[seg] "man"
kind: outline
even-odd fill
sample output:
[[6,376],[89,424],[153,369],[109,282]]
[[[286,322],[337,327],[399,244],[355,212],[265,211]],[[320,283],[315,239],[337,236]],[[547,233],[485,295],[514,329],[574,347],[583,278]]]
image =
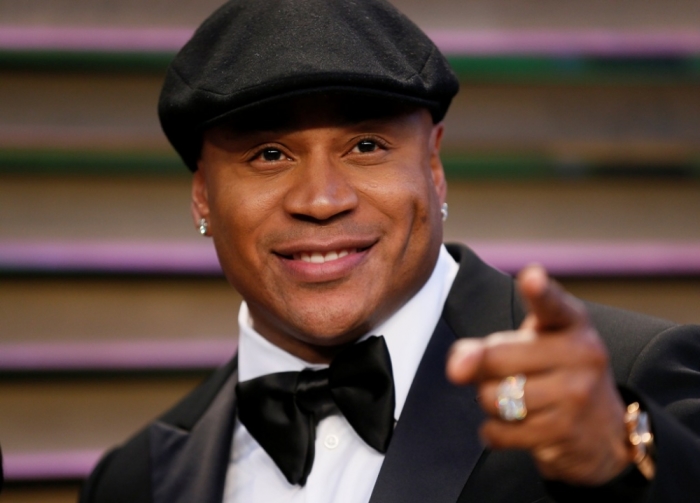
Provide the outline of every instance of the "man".
[[700,330],[580,302],[566,294],[536,266],[522,271],[518,283],[485,265],[467,248],[442,245],[446,184],[439,155],[443,118],[458,85],[444,58],[421,31],[382,1],[303,0],[230,1],[205,22],[173,62],[161,96],[160,117],[167,136],[193,172],[192,213],[201,234],[212,237],[226,278],[245,298],[239,317],[240,339],[238,356],[170,411],[102,460],[84,487],[81,502],[207,502],[336,501],[345,502],[588,501],[595,497],[625,501],[695,501],[700,493],[700,383]]

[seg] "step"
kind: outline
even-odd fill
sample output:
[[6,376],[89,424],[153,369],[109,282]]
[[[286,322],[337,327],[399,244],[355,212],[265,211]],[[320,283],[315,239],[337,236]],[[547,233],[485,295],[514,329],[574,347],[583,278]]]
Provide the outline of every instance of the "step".
[[39,483],[35,482],[15,483],[6,483],[1,496],[3,503],[77,503],[81,483],[72,481],[61,481],[59,482],[47,482]]
[[578,297],[595,302],[671,320],[678,323],[700,324],[700,278],[687,278],[562,278],[561,282],[566,289]]
[[[43,371],[156,371],[209,369],[225,363],[235,351],[238,329],[237,320],[240,298],[231,288],[215,286],[211,279],[201,280],[186,279],[169,281],[108,278],[95,279],[31,278],[8,278],[0,289],[0,315],[3,320],[3,330],[0,334],[0,373]],[[665,274],[656,276],[646,273],[631,275],[620,274],[572,275],[549,266],[550,273],[561,280],[581,297],[684,322],[700,322],[700,275]],[[198,289],[191,286],[195,282],[202,282]],[[523,260],[522,265],[536,261]]]
[[[514,77],[543,81],[591,79],[609,81],[609,77],[635,77],[653,81],[680,79],[698,80],[700,76],[700,35],[695,29],[617,30],[608,28],[582,29],[543,28],[537,29],[491,29],[480,27],[467,29],[431,29],[426,32],[447,57],[462,80],[490,78],[501,81]],[[4,24],[0,26],[0,66],[10,69],[62,71],[77,71],[157,73],[163,72],[174,55],[192,35],[193,28],[135,27],[99,27],[16,26]]]
[[104,453],[103,449],[94,449],[90,450],[77,450],[22,452],[7,454],[4,459],[5,469],[5,478],[11,483],[27,484],[28,482],[67,481],[80,480],[86,477],[92,470]]
[[[650,84],[626,83],[615,85],[596,85],[583,83],[542,85],[525,81],[494,83],[476,80],[462,85],[447,117],[442,156],[449,176],[522,176],[583,175],[601,168],[656,168],[697,175],[700,171],[700,81]],[[158,122],[156,107],[162,79],[153,75],[56,74],[7,72],[0,81],[0,92],[6,99],[0,113],[0,174],[90,174],[186,174],[187,170],[166,141]]]
[[681,180],[638,180],[621,178],[617,179],[589,180],[477,181],[448,182],[448,196],[450,215],[445,225],[445,238],[463,240],[467,243],[479,241],[613,241],[694,242],[700,239],[700,228],[697,224],[697,217],[700,213],[700,184]]
[[[656,28],[679,29],[694,29],[700,19],[700,8],[695,0],[639,0],[632,6],[627,2],[609,2],[605,0],[590,0],[586,2],[565,2],[547,1],[524,4],[516,0],[440,0],[429,2],[418,0],[393,0],[395,5],[424,28],[568,28],[651,29]],[[7,24],[65,26],[133,26],[194,27],[221,4],[221,0],[176,0],[171,2],[128,0],[105,0],[98,2],[87,0],[54,0],[48,3],[41,0],[25,0],[19,3],[5,0],[0,3],[0,19]]]
[[[165,411],[203,380],[207,373],[180,375],[143,374],[92,376],[79,375],[63,376],[58,374],[3,379],[0,384],[0,429],[3,433],[2,441],[5,469],[8,479],[47,478],[79,478],[101,452],[128,439],[132,434]],[[72,452],[74,456],[58,462],[55,453]],[[44,472],[31,474],[31,470]]]
[[55,74],[15,72],[6,72],[0,82],[0,93],[3,97],[3,106],[0,112],[0,147],[5,151],[40,148],[54,148],[61,146],[60,150],[85,150],[89,153],[98,150],[154,153],[171,153],[170,147],[160,128],[157,115],[157,103],[163,79],[162,75],[138,74],[116,75],[104,74]]
[[[638,30],[606,28],[502,28],[474,27],[455,29],[428,28],[426,32],[445,55],[452,56],[501,56],[506,55],[584,57],[671,57],[695,56],[700,54],[700,34],[694,27],[687,29],[670,29],[662,25],[654,30]],[[115,54],[168,55],[172,56],[193,36],[194,28],[153,26],[149,27],[120,26],[102,26],[68,27],[45,25],[15,25],[4,23],[0,25],[0,51],[23,53],[28,57],[32,54],[56,51],[108,57]]]
[[[73,337],[67,332],[43,338],[35,336],[16,340],[3,338],[0,342],[0,377],[25,376],[35,373],[115,373],[161,372],[210,370],[226,363],[237,348],[235,337],[212,339],[195,334],[177,339],[163,340],[130,337],[110,339],[98,331],[90,338]],[[700,274],[693,277],[574,277],[559,274],[557,277],[567,290],[580,298],[629,310],[636,311],[682,323],[700,324]],[[42,305],[41,298],[35,304]]]
[[162,341],[145,340],[125,341],[121,340],[105,341],[45,341],[10,343],[0,342],[0,375],[14,375],[38,372],[142,372],[210,370],[224,365],[236,351],[236,339],[232,337],[225,339],[210,339],[194,337],[188,340]]
[[[482,241],[604,241],[697,242],[700,238],[697,216],[700,212],[700,183],[681,179],[630,179],[622,177],[599,179],[522,180],[449,180],[448,187],[450,216],[445,225],[446,240],[463,240],[467,243]],[[189,211],[190,181],[188,176],[176,177],[32,177],[10,176],[0,177],[0,241],[67,241],[186,242],[198,246],[212,241],[201,239],[196,230]]]
[[[36,277],[4,277],[0,282],[0,317],[3,327],[0,333],[0,342],[10,344],[31,344],[39,342],[59,342],[63,341],[105,343],[142,342],[145,359],[159,355],[167,361],[177,359],[178,349],[187,349],[189,342],[199,340],[211,349],[201,349],[200,357],[205,363],[218,348],[232,348],[227,354],[232,354],[238,330],[237,317],[241,298],[221,277],[207,278],[179,278],[175,279],[146,277],[130,278],[116,277],[48,278]],[[111,355],[108,344],[95,349],[107,359],[112,358],[123,361],[118,343]]]

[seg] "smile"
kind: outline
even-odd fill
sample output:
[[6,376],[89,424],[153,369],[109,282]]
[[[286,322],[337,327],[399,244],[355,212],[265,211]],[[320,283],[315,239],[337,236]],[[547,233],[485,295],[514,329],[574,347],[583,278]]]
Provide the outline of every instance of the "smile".
[[351,248],[349,249],[341,249],[323,253],[321,252],[302,252],[293,254],[293,260],[299,260],[310,263],[320,264],[337,260],[346,256],[357,253],[357,248]]

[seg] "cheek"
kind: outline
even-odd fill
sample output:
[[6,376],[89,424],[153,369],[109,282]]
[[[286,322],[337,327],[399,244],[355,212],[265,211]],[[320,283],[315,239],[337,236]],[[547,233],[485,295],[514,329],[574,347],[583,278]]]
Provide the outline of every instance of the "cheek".
[[266,227],[279,204],[277,195],[274,190],[266,190],[238,180],[220,180],[211,185],[217,189],[209,192],[210,202],[213,240],[221,263],[227,276],[234,287],[239,288],[249,275],[262,268],[264,258],[260,253],[260,244],[264,236]]
[[437,197],[434,187],[417,166],[400,166],[385,173],[382,179],[367,181],[362,187],[361,191],[371,207],[387,216],[393,222],[393,232],[404,236],[408,233],[418,232],[431,223],[435,212]]

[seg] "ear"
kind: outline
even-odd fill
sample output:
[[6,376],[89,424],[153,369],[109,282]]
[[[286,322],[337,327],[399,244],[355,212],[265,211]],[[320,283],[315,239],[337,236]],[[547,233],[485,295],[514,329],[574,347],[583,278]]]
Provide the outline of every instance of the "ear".
[[429,140],[429,144],[430,166],[433,183],[438,195],[440,205],[446,202],[447,186],[443,166],[440,157],[440,149],[445,125],[441,122],[433,126]]
[[209,217],[210,213],[209,208],[208,195],[204,170],[200,163],[199,169],[193,173],[191,196],[191,209],[194,225],[198,229],[200,225],[199,221],[203,218],[209,221]]

